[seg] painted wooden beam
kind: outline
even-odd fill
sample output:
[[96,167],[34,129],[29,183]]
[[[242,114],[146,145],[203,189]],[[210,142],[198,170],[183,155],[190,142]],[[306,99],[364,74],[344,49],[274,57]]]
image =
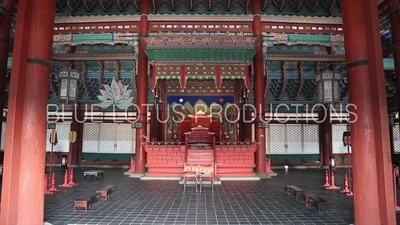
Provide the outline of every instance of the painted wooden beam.
[[[126,54],[120,55],[116,54],[104,55],[92,55],[84,54],[80,55],[74,54],[78,56],[68,56],[68,54],[58,54],[55,56],[53,56],[53,60],[59,60],[63,61],[63,60],[67,61],[68,60],[85,61],[108,60],[128,60],[133,59],[133,54]],[[267,60],[276,61],[329,61],[333,61],[331,57],[322,58],[320,57],[306,57],[302,56],[300,59],[298,55],[288,56],[283,55],[279,56],[278,55],[274,56],[269,56]],[[394,62],[393,58],[384,58],[383,61],[385,70],[394,70]],[[10,56],[8,59],[8,68],[11,69],[12,63],[12,59]],[[345,61],[344,60],[344,55],[343,58],[337,57],[337,61]],[[343,59],[339,60],[338,59]]]

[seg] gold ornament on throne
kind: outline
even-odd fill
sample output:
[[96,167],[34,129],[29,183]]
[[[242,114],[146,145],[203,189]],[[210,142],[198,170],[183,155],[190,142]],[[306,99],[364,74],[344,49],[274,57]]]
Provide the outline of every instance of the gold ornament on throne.
[[188,115],[188,116],[191,120],[190,122],[192,127],[195,127],[200,126],[209,128],[212,119],[211,117],[213,116],[205,114],[204,111],[200,110],[198,111],[197,111],[195,115]]

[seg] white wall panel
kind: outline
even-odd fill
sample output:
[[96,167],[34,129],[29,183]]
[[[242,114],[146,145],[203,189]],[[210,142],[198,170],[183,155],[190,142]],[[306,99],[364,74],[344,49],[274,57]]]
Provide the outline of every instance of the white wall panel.
[[[56,125],[57,137],[58,143],[54,146],[53,151],[54,152],[69,152],[69,147],[70,143],[69,142],[69,135],[70,131],[71,123],[66,123],[60,124],[62,123],[57,123]],[[46,132],[46,152],[51,152],[51,145],[49,141],[51,132],[51,130],[47,129]]]
[[345,124],[332,124],[332,150],[333,154],[342,154],[347,153],[347,146],[346,148],[343,144],[343,134],[347,129],[347,125]]
[[84,124],[83,127],[83,135],[82,152],[85,153],[97,153],[99,150],[100,130],[100,124]]

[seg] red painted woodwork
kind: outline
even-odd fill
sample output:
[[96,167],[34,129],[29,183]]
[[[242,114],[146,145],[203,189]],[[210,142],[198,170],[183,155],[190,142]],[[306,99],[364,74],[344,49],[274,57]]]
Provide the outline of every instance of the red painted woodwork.
[[[209,127],[209,131],[214,133],[217,143],[220,139],[221,127],[221,124],[219,120],[215,119],[214,118],[210,124],[210,118],[205,119],[207,120],[209,125],[206,127]],[[185,134],[186,132],[190,132],[192,127],[196,126],[195,124],[194,126],[191,119],[186,119],[186,120],[180,123],[179,125],[181,140],[183,143],[185,140]]]
[[209,133],[209,128],[200,126],[199,124],[199,126],[191,128],[192,131],[188,132],[185,133],[185,137],[186,143],[190,145],[195,144],[201,143],[202,144],[213,144],[214,140],[214,133],[210,132]]
[[[255,50],[257,51],[254,57],[254,103],[256,111],[255,120],[256,124],[265,120],[265,97],[264,93],[265,89],[264,74],[264,70],[262,50],[262,28],[261,17],[257,14],[261,13],[261,1],[254,1],[252,7],[253,13],[257,15],[253,19],[253,33],[257,38],[255,42]],[[255,132],[255,139],[259,144],[258,149],[255,156],[256,173],[262,174],[266,174],[266,145],[265,128],[260,128],[256,125]]]
[[[234,23],[230,22],[223,22],[219,21],[211,22],[201,21],[197,22],[189,21],[173,21],[169,22],[161,21],[151,21],[149,31],[152,32],[193,32],[195,31],[201,33],[206,32],[215,33],[217,32],[228,31],[232,33],[238,33],[245,32],[243,33],[252,32],[252,24],[249,22],[245,22],[235,21]],[[171,27],[171,25],[176,25],[176,27]],[[227,27],[223,27],[224,24]],[[233,25],[235,26],[228,26]]]
[[[150,32],[197,32],[201,33],[204,32],[215,33],[220,32],[241,33],[243,32],[248,33],[252,33],[252,24],[248,22],[225,22],[217,21],[211,22],[175,21],[171,22],[157,21],[150,21]],[[139,31],[140,23],[135,21],[131,22],[124,22],[108,22],[100,23],[96,22],[82,23],[60,23],[56,24],[53,31],[54,35],[61,34],[99,33],[112,33],[110,32],[124,33],[128,32],[132,33],[136,33]],[[293,34],[295,33],[300,34],[324,34],[328,35],[333,34],[343,34],[342,25],[338,24],[305,24],[276,22],[263,22],[262,31],[267,32]],[[380,15],[387,15],[387,8],[385,8]],[[173,25],[178,27],[166,27],[169,25]],[[312,29],[303,29],[309,27]],[[192,27],[188,27],[188,25],[192,25]],[[218,29],[217,26],[221,26]]]
[[186,146],[172,143],[162,143],[150,142],[145,145],[145,150],[147,154],[147,167],[148,169],[147,176],[151,177],[164,176],[162,177],[168,176],[175,177],[179,176],[180,177],[183,173],[184,161],[186,157]]
[[54,35],[63,34],[70,34],[93,33],[106,33],[104,32],[110,33],[114,32],[119,33],[124,33],[128,32],[132,33],[136,33],[139,31],[139,27],[140,23],[138,22],[133,22],[114,22],[92,23],[59,23],[54,26],[54,32],[53,30]]
[[45,162],[46,136],[47,110],[50,68],[39,64],[28,63],[28,57],[50,62],[52,54],[52,40],[56,0],[38,1],[18,0],[18,11],[13,56],[12,71],[8,104],[7,129],[1,200],[2,204],[0,216],[0,224],[43,224],[44,208],[44,186],[43,182]]
[[220,177],[254,177],[255,175],[253,171],[254,169],[254,154],[259,146],[254,143],[249,142],[247,143],[236,143],[216,145],[215,155],[217,174]]
[[[213,85],[212,89],[217,91],[219,93],[221,92],[222,88],[221,88],[223,80],[230,75],[234,75],[236,79],[242,79],[247,90],[250,84],[249,70],[249,66],[243,62],[243,65],[236,65],[238,64],[228,66],[214,65],[203,65],[199,67],[198,65],[180,65],[178,62],[178,65],[173,65],[174,62],[169,63],[161,62],[154,62],[152,66],[153,75],[152,78],[152,88],[155,89],[158,85],[161,80],[170,79],[170,74],[173,72],[180,71],[179,81],[180,83],[180,92],[184,91],[188,89],[187,84],[189,80],[196,80],[203,77],[205,75],[209,76],[212,75]],[[196,89],[198,86],[198,82],[194,81]],[[225,73],[225,77],[220,75]],[[240,71],[240,73],[234,73]]]
[[321,152],[323,154],[320,154],[322,161],[322,166],[326,166],[325,167],[330,165],[330,157],[333,153],[332,148],[332,125],[330,121],[330,111],[325,114],[324,113],[326,112],[319,112],[319,120],[323,122],[319,125],[320,129],[320,133],[319,140],[321,142],[320,147],[322,147]]
[[73,120],[70,127],[70,130],[76,132],[77,136],[75,142],[71,144],[70,152],[71,160],[70,158],[71,165],[78,165],[79,163],[80,157],[82,153],[83,135],[83,133],[81,127],[83,127],[83,123],[78,122],[82,121],[84,117],[83,112],[79,109],[73,111]]
[[252,135],[252,111],[251,111],[247,108],[246,107],[244,114],[245,112],[244,118],[245,116],[244,129],[244,141],[254,141]]
[[[263,22],[262,25],[262,32],[271,33],[278,33],[295,34],[293,33],[300,34],[323,34],[327,35],[336,34],[343,34],[342,25],[338,24],[305,24],[291,23]],[[306,27],[311,27],[315,29],[304,29]],[[303,27],[303,29],[298,28]]]
[[378,202],[380,219],[381,224],[396,224],[396,217],[394,203],[394,192],[392,170],[393,172],[393,167],[391,159],[391,151],[389,133],[389,124],[386,91],[386,82],[382,58],[383,58],[381,37],[380,32],[380,22],[378,16],[378,10],[376,5],[371,4],[372,2],[368,1],[362,4],[365,15],[366,36],[369,43],[367,48],[368,52],[370,77],[370,90],[373,91],[372,98],[370,102],[374,103],[373,112],[373,118],[375,145],[376,143],[375,151],[377,171],[378,196],[379,204]]
[[[391,169],[387,171],[390,166],[390,156],[388,134],[388,122],[387,109],[383,69],[380,36],[378,42],[379,28],[376,1],[373,7],[372,2],[362,0],[342,1],[342,9],[346,55],[346,61],[350,63],[368,59],[369,65],[359,65],[347,69],[349,97],[349,102],[358,106],[354,111],[358,119],[351,124],[352,140],[354,199],[354,224],[396,224],[393,190],[393,182],[386,177],[391,176]],[[355,120],[354,114],[350,119]]]
[[[135,172],[141,174],[146,172],[146,157],[145,152],[142,145],[143,136],[147,136],[147,112],[148,90],[148,59],[145,53],[146,44],[143,38],[139,38],[139,50],[138,54],[139,60],[138,65],[137,88],[137,105],[139,110],[137,115],[138,119],[138,122],[142,123],[142,128],[136,129],[136,143],[135,166]],[[140,21],[139,36],[143,37],[148,35],[149,25],[147,16],[146,16],[149,12],[149,8],[150,0],[142,0],[141,3],[141,11],[142,15]]]
[[186,163],[187,165],[198,166],[214,166],[215,159],[214,158],[214,152],[213,148],[209,148],[207,149],[189,149],[187,150]]
[[254,168],[254,154],[257,148],[256,143],[233,143],[221,145],[216,145],[215,152],[211,148],[201,149],[188,149],[186,154],[186,146],[170,142],[164,143],[150,142],[145,145],[145,150],[147,154],[147,165],[148,171],[147,176],[152,177],[162,176],[165,177],[173,177],[182,176],[185,159],[187,156],[187,165],[199,166],[209,166],[214,160],[216,165],[216,174],[220,177],[252,177],[256,175],[252,172]]

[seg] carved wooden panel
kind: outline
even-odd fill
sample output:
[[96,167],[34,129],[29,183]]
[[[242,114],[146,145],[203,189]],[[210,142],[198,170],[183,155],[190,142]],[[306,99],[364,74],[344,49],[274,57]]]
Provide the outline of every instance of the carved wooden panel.
[[104,124],[100,124],[100,134],[99,153],[115,153],[115,146],[116,148],[115,139],[115,133],[114,124],[106,124],[102,123]]
[[100,124],[84,124],[83,127],[83,137],[82,152],[85,153],[97,153],[99,150],[100,130]]
[[[67,123],[63,124],[60,123],[56,124],[57,137],[58,143],[54,146],[53,151],[54,152],[69,152],[69,145],[70,147],[69,138],[70,128],[71,124],[69,123]],[[46,138],[46,152],[50,152],[51,150],[51,144],[49,141],[51,133],[51,130],[47,130],[46,133],[47,133]]]
[[312,125],[304,124],[303,127],[303,149],[304,149],[303,153],[306,154],[319,154],[319,126],[317,125]]
[[4,151],[5,147],[5,141],[6,135],[5,137],[6,131],[6,122],[2,122],[2,126],[1,139],[1,147],[0,151]]
[[394,152],[396,153],[400,153],[400,125],[398,124],[396,124],[393,128],[393,136],[394,148]]
[[303,152],[303,140],[302,129],[302,125],[287,125],[285,126],[286,130],[286,134],[283,136],[286,136],[286,144],[287,148],[286,153],[289,154],[302,154]]
[[343,134],[346,130],[347,132],[347,125],[345,124],[332,124],[332,150],[333,154],[344,154],[348,152],[347,147],[346,148],[343,144]]
[[86,153],[135,153],[136,135],[136,130],[131,128],[131,124],[120,124],[106,123],[104,124],[84,124],[83,141],[83,152]]
[[281,124],[277,125],[275,124],[273,125],[271,124],[268,129],[269,129],[268,135],[268,140],[269,144],[267,148],[267,154],[285,154],[287,149],[286,139],[285,134],[285,125]]
[[136,138],[136,130],[131,128],[131,124],[114,124],[113,123],[115,132],[114,131],[115,137],[115,152],[118,153],[132,153],[133,151],[135,142],[133,140],[137,139]]

